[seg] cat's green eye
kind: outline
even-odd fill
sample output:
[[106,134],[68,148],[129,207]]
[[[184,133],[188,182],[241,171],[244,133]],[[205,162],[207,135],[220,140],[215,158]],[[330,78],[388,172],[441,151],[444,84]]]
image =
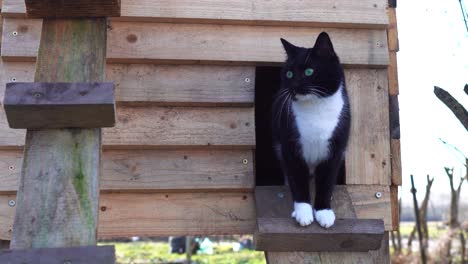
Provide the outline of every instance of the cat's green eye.
[[314,70],[311,68],[307,68],[305,71],[305,75],[307,76],[311,76],[313,74]]
[[293,72],[291,71],[287,71],[286,76],[289,80],[290,79],[293,77]]

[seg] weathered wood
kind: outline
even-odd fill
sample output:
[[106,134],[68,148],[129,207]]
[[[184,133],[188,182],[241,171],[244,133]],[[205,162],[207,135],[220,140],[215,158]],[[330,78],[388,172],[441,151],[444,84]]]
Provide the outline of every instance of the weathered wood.
[[379,250],[364,252],[267,252],[266,254],[267,263],[272,264],[308,264],[312,263],[323,264],[373,264],[377,263],[382,264],[390,264],[388,236],[388,232],[385,232],[385,236],[382,240],[382,245]]
[[80,128],[111,127],[115,125],[115,108],[114,87],[112,83],[44,83],[37,82],[33,83],[15,83],[7,83],[5,93],[4,104],[5,112],[10,128],[17,128],[38,129],[43,128]]
[[31,263],[40,264],[54,264],[73,263],[80,264],[78,263],[95,264],[115,264],[115,253],[114,246],[89,246],[87,247],[61,248],[45,248],[22,250],[10,250],[0,251],[0,263],[17,264]]
[[[11,246],[12,249],[27,248],[94,245],[96,241],[96,233],[99,196],[99,178],[101,134],[100,129],[58,129],[54,130],[27,130],[25,151],[19,187]],[[102,82],[105,78],[105,67],[106,19],[91,19],[87,20],[44,20],[38,62],[36,66],[35,81],[48,82]]]
[[384,225],[382,220],[366,219],[337,219],[332,227],[325,229],[315,224],[305,228],[298,226],[293,219],[289,218],[257,218],[257,222],[258,230],[254,233],[256,250],[267,251],[280,251],[284,252],[291,251],[327,251],[331,252],[340,251],[365,251],[380,249],[382,239],[384,234]]
[[398,30],[396,12],[396,8],[388,8],[387,10],[389,22],[387,29],[389,51],[394,52],[398,52],[399,50],[398,34]]
[[[193,150],[189,149],[181,150],[133,150],[108,150],[102,152],[102,173],[100,179],[100,191],[135,191],[139,192],[158,191],[181,191],[185,190],[204,191],[209,190],[223,192],[228,191],[251,190],[254,186],[253,156],[251,150]],[[22,152],[18,150],[0,150],[0,193],[12,193],[17,192],[22,158]]]
[[401,156],[401,144],[399,139],[391,139],[391,152],[392,158],[391,156],[392,175],[391,180],[392,178],[392,185],[401,186],[402,184],[402,177]]
[[[236,107],[170,107],[148,106],[120,106],[117,110],[117,123],[114,128],[103,128],[103,143],[107,149],[112,148],[171,148],[208,146],[219,148],[228,148],[232,147],[250,149],[255,146],[254,108]],[[0,138],[0,149],[21,148],[24,144],[24,131],[9,129],[6,121],[0,109],[0,134],[5,136]]]
[[397,62],[397,56],[396,52],[390,50],[389,55],[388,75],[389,89],[389,94],[392,95],[398,95],[399,93],[399,83],[398,79]]
[[390,185],[391,179],[390,162],[390,147],[389,108],[387,72],[383,70],[354,69],[346,71],[346,82],[348,87],[352,87],[352,89],[348,89],[350,99],[352,120],[351,127],[351,134],[346,155],[346,184],[373,184]]
[[[301,27],[280,27],[258,26],[228,25],[153,23],[121,22],[114,21],[110,25],[107,57],[109,62],[134,63],[148,62],[195,63],[202,61],[206,63],[229,64],[278,64],[284,62],[285,56],[279,37],[285,38],[299,46],[313,46],[316,36],[325,29]],[[386,30],[340,29],[331,28],[326,30],[331,36],[335,49],[339,55],[342,63],[348,66],[386,67],[389,61]],[[39,38],[38,32],[32,33],[33,28],[40,28],[41,20],[5,19],[3,38],[9,38],[2,48],[2,56],[4,60],[13,60],[20,61],[29,60],[33,61],[36,55]],[[22,34],[31,35],[18,38],[21,34],[13,36],[12,32],[23,26],[31,29]],[[27,42],[21,42],[20,39],[27,39]]]
[[392,230],[395,231],[398,229],[399,221],[400,223],[399,212],[398,192],[398,186],[393,185],[391,186],[390,187],[391,207],[392,215]]
[[[392,223],[390,199],[390,191],[388,186],[372,185],[337,185],[333,195],[332,207],[335,211],[337,219],[344,218],[371,219],[384,219],[385,230],[392,230]],[[292,210],[292,202],[289,191],[285,187],[279,186],[257,186],[255,192],[256,204],[262,204],[262,206],[257,206],[256,213],[258,217],[290,218]],[[375,197],[377,192],[381,194],[380,198]],[[313,198],[315,192],[311,192]]]
[[147,147],[170,146],[235,146],[247,148],[251,148],[255,145],[254,108],[214,108],[164,107],[153,107],[149,106],[143,107],[125,107],[123,106],[119,108],[117,119],[117,125],[113,128],[104,129],[104,144],[121,147],[125,147],[137,145]]
[[391,139],[400,139],[400,128],[399,107],[399,103],[398,96],[396,95],[390,95],[389,98],[389,115],[390,129],[390,133]]
[[[200,1],[195,5],[190,0],[179,1],[121,0],[121,18],[115,19],[130,21],[153,22],[180,22],[226,24],[250,24],[273,25],[299,25],[356,28],[385,28],[388,22],[388,18],[385,13],[387,0],[374,0],[352,1],[343,0],[329,1],[297,2],[293,5],[287,0],[266,1],[262,0],[220,1],[213,0],[207,1]],[[6,17],[24,17],[26,10],[24,1],[12,0],[5,0],[2,14]]]
[[87,0],[71,1],[49,0],[25,0],[27,17],[44,18],[72,18],[95,17],[116,17],[120,16],[120,0]]
[[[210,105],[221,106],[244,105],[252,106],[254,101],[255,67],[251,66],[192,65],[169,65],[147,64],[107,64],[107,80],[115,84],[115,93],[116,101],[129,104],[140,103],[148,103],[162,105]],[[35,62],[3,62],[3,71],[0,76],[6,82],[26,82],[33,81]],[[3,94],[4,87],[0,86],[0,99]]]
[[2,58],[14,61],[34,61],[38,51],[41,36],[42,20],[38,19],[3,19],[2,43],[1,48],[1,54]]
[[[108,238],[140,236],[201,235],[252,234],[255,229],[255,208],[252,192],[226,192],[222,193],[210,192],[171,193],[104,193],[100,195],[99,208],[99,215],[98,238]],[[15,195],[8,195],[0,194],[0,239],[9,239],[11,231],[15,208],[8,205],[9,199],[15,199]]]

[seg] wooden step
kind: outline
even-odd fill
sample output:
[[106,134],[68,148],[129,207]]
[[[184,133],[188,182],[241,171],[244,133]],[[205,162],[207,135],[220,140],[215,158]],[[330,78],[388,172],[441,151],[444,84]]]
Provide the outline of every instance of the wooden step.
[[[306,227],[299,226],[294,219],[290,217],[293,204],[289,190],[281,186],[260,186],[255,188],[255,195],[257,226],[254,235],[255,245],[256,249],[269,252],[306,251],[306,252],[335,251],[343,251],[350,252],[375,250],[381,248],[381,242],[385,233],[385,227],[383,219],[367,219],[366,214],[356,214],[360,206],[353,203],[352,194],[348,192],[348,186],[336,186],[332,200],[332,206],[337,218],[334,225],[327,229],[321,227],[315,222]],[[312,194],[314,194],[314,187],[311,183]],[[380,200],[380,196],[373,199]],[[357,219],[359,215],[361,219]]]
[[293,218],[257,218],[257,230],[255,233],[255,244],[256,250],[267,251],[365,251],[380,249],[382,239],[384,234],[384,225],[383,220],[377,219],[337,219],[334,225],[327,229],[321,227],[315,222],[311,225],[307,227],[302,227],[297,224]]

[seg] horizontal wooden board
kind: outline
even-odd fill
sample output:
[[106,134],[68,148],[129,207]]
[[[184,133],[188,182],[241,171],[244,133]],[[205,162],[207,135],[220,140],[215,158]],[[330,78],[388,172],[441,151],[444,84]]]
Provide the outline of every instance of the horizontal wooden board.
[[0,263],[17,264],[33,263],[38,264],[69,263],[103,264],[115,264],[115,250],[114,246],[86,246],[86,247],[40,248],[26,249],[10,250],[0,251]]
[[[190,0],[175,1],[131,0],[121,0],[121,16],[118,20],[156,22],[184,22],[207,23],[242,24],[281,25],[285,24],[298,25],[318,25],[338,27],[351,27],[384,28],[388,22],[386,12],[387,0],[374,0],[352,1],[345,0],[327,1],[297,1],[293,3],[286,0],[267,1],[263,0],[218,1],[214,0],[199,1],[195,4]],[[6,17],[25,17],[25,6],[24,1],[12,0],[5,0],[2,13]]]
[[[197,63],[201,61],[212,63],[261,64],[277,64],[283,62],[285,57],[279,38],[283,37],[295,44],[301,46],[312,47],[319,33],[326,29],[320,28],[255,26],[233,25],[183,24],[157,23],[119,22],[115,21],[110,24],[108,34],[107,57],[109,62],[130,63],[155,62],[168,62],[177,63],[184,62]],[[343,64],[348,65],[366,65],[372,67],[386,67],[389,61],[386,29],[375,30],[369,29],[338,29],[332,28],[327,30],[331,38]],[[3,59],[13,61],[34,61],[37,54],[40,33],[41,21],[20,19],[5,19],[4,24],[2,55]],[[12,34],[17,31],[17,35]]]
[[109,82],[105,83],[68,83],[20,82],[11,82],[6,85],[4,104],[4,108],[10,128],[25,128],[29,129],[50,128],[84,128],[111,127],[115,125],[115,107],[114,84]]
[[[335,187],[332,203],[332,208],[334,208],[337,218],[345,218],[372,219],[383,219],[386,230],[392,230],[392,220],[390,200],[390,193],[389,186],[375,185],[340,185]],[[257,200],[257,204],[271,205],[269,206],[257,206],[257,217],[263,217],[290,218],[292,210],[292,202],[289,191],[285,187],[279,186],[260,186],[255,189]],[[381,194],[380,198],[375,197],[378,192]],[[311,196],[314,197],[314,191]],[[311,187],[312,191],[315,188]]]
[[[103,151],[102,158],[102,173],[100,179],[100,185],[101,191],[161,191],[165,192],[175,190],[179,191],[189,190],[204,191],[209,190],[220,191],[248,190],[254,188],[253,156],[251,150],[188,150],[111,150]],[[0,150],[0,192],[7,193],[14,193],[18,187],[18,181],[21,169],[23,152],[18,150]]]
[[265,251],[278,251],[282,252],[301,251],[313,252],[320,251],[340,252],[345,251],[366,251],[380,249],[382,239],[384,235],[384,226],[382,220],[372,219],[337,219],[332,227],[326,229],[314,224],[307,227],[301,227],[290,218],[257,218],[258,231],[257,229],[254,236],[256,250]]
[[[107,80],[114,82],[116,101],[122,103],[138,103],[192,105],[241,105],[252,106],[254,101],[255,71],[254,66],[231,66],[209,65],[169,65],[147,64],[107,64]],[[35,62],[2,62],[0,68],[0,78],[2,86],[0,86],[0,98],[3,98],[4,82],[28,82],[34,80]]]
[[351,132],[346,155],[346,184],[371,184],[390,185],[391,181],[391,170],[390,147],[389,107],[387,71],[382,70],[354,69],[346,71],[346,82],[348,89],[350,99],[351,111]]
[[120,0],[91,0],[69,1],[43,0],[25,0],[27,15],[28,17],[49,18],[72,18],[95,17],[116,17],[120,16],[121,3]]
[[[105,238],[139,236],[206,235],[245,234],[253,233],[255,226],[255,213],[253,195],[247,192],[223,193],[120,193],[100,194],[100,203],[98,234],[98,238]],[[8,206],[8,200],[15,200],[15,195],[0,195],[0,239],[10,239],[15,207]]]
[[[103,145],[108,148],[148,148],[196,146],[233,147],[250,149],[255,147],[254,108],[246,108],[224,107],[220,108],[208,107],[170,107],[148,106],[119,106],[117,110],[117,122],[115,128],[103,128]],[[14,130],[9,128],[2,108],[0,114],[0,148],[18,148],[24,144],[24,130]]]

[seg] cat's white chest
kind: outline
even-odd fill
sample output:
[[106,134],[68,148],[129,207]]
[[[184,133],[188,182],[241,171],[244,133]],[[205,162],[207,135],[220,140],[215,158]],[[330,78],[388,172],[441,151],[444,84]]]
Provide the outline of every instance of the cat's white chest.
[[328,158],[330,141],[334,131],[339,121],[340,116],[344,103],[342,95],[341,87],[334,95],[324,98],[319,98],[315,96],[308,96],[308,98],[292,102],[292,108],[300,138],[299,139],[301,144],[303,157],[309,167],[310,173],[314,172],[316,166],[322,161]]

